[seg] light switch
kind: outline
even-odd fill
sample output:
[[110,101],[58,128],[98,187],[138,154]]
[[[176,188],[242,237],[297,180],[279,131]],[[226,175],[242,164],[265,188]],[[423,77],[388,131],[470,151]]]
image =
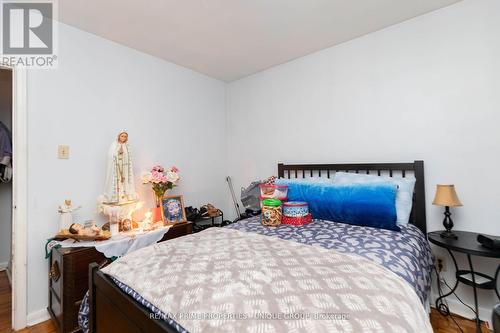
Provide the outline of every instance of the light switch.
[[58,150],[58,158],[61,159],[69,159],[69,146],[67,145],[59,145]]

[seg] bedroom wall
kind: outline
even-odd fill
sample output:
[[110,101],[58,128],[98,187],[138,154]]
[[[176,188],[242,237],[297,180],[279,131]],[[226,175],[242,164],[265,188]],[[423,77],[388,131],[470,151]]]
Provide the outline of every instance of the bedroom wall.
[[[12,212],[12,182],[6,183],[0,183],[0,271],[7,268],[11,252],[11,242]],[[10,129],[12,129],[12,75],[10,70],[0,69],[0,121]]]
[[[76,215],[78,221],[90,219],[105,220],[96,214],[96,199],[103,190],[108,147],[121,129],[128,131],[135,164],[136,186],[147,207],[152,207],[153,194],[148,186],[140,184],[140,173],[157,163],[169,166],[174,164],[180,169],[182,180],[173,193],[183,194],[187,205],[199,205],[210,202],[226,210],[228,190],[225,181],[226,172],[225,155],[225,83],[62,24],[59,29],[59,68],[54,70],[33,70],[28,73],[29,189],[28,234],[28,322],[33,323],[47,318],[47,264],[44,247],[47,239],[55,234],[58,228],[57,206],[67,197],[83,207]],[[58,144],[70,145],[70,160],[57,159]],[[136,218],[143,218],[142,211]]]
[[[500,85],[500,0],[467,0],[451,6],[273,68],[229,84],[227,100],[228,155],[229,171],[236,188],[247,185],[250,181],[277,173],[276,165],[279,161],[291,163],[392,162],[405,162],[421,159],[425,161],[428,231],[442,229],[443,209],[431,205],[436,183],[454,183],[464,206],[452,210],[457,229],[500,235],[500,172],[500,136],[499,125]],[[492,291],[479,291],[482,319],[490,319],[492,306],[497,301]],[[499,261],[473,258],[483,272],[492,274]],[[450,303],[452,310],[470,316],[471,312],[467,311],[452,297]],[[460,287],[459,292],[469,304],[473,304],[470,287]],[[446,278],[449,283],[454,282],[452,263],[448,258]],[[458,255],[461,266],[466,264],[465,257]]]

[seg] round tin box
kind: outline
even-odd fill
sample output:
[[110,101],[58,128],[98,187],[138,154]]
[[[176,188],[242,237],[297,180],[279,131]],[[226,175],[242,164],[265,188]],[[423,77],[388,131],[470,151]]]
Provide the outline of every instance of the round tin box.
[[300,226],[308,224],[312,222],[312,218],[311,214],[309,214],[303,217],[291,217],[283,216],[282,219],[281,223],[287,225],[288,225]]
[[308,203],[306,202],[285,202],[282,207],[283,213],[284,216],[289,217],[303,217],[308,215],[309,214]]

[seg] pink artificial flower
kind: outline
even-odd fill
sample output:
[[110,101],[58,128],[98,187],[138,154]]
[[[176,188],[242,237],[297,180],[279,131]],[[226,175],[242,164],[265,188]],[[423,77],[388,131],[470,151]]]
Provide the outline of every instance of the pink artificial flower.
[[153,167],[152,170],[152,171],[163,172],[164,172],[164,167],[161,166],[161,165],[157,165]]
[[175,173],[179,172],[179,170],[176,166],[172,166],[171,169],[171,171]]
[[151,181],[156,184],[161,183],[166,181],[166,177],[163,174],[163,173],[156,171],[152,171],[151,174]]

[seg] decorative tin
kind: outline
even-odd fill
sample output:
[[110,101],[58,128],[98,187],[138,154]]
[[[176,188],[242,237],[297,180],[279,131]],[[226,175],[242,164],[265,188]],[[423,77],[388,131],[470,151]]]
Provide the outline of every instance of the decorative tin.
[[276,199],[281,200],[287,198],[288,186],[284,185],[270,185],[262,184],[261,186],[260,184],[261,197],[265,199]]
[[281,224],[282,214],[281,200],[271,199],[267,199],[262,201],[262,224],[266,226],[270,226],[275,227]]
[[312,220],[312,215],[310,214],[307,215],[302,217],[291,217],[283,216],[281,222],[282,224],[299,226],[309,224]]
[[303,217],[309,214],[308,203],[306,202],[285,202],[282,207],[283,211],[283,215],[289,217]]

